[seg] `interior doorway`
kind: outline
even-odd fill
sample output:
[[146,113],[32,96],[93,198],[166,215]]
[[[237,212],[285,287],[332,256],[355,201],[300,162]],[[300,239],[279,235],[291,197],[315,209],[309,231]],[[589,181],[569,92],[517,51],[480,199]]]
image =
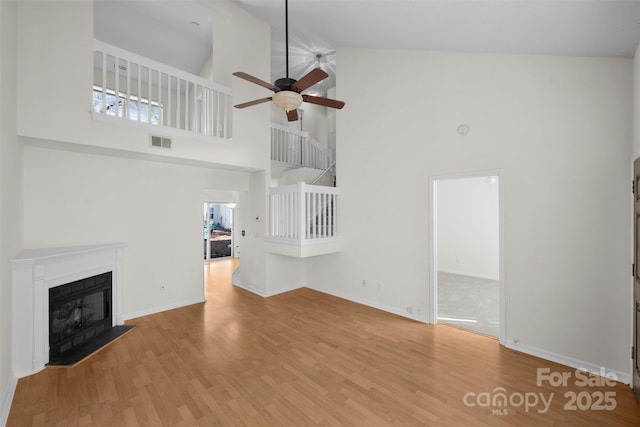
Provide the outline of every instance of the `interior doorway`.
[[498,170],[477,173],[440,176],[430,178],[431,202],[431,221],[430,246],[432,258],[430,280],[430,319],[432,323],[443,322],[475,332],[495,337],[503,344],[505,335],[504,314],[503,212],[502,181]]
[[205,261],[235,257],[234,250],[234,241],[233,224],[235,203],[227,203],[204,202],[203,215],[203,232],[204,242],[203,249]]

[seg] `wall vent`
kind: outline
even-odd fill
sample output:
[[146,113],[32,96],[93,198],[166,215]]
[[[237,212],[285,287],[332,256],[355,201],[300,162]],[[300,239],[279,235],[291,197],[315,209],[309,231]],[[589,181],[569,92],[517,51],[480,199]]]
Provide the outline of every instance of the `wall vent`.
[[151,146],[154,147],[167,149],[171,149],[172,146],[172,142],[171,138],[151,135]]

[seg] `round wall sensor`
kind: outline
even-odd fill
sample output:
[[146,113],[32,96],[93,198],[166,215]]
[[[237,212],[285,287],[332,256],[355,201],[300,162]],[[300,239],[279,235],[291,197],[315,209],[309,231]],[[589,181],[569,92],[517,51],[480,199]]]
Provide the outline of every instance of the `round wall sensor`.
[[469,125],[465,124],[462,124],[457,127],[457,132],[460,136],[464,136],[468,133],[470,129]]

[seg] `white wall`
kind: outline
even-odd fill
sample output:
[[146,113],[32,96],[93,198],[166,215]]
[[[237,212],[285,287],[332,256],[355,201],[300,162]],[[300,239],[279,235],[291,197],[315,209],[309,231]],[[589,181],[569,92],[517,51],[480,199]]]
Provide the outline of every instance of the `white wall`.
[[25,198],[24,224],[24,247],[31,248],[122,242],[129,244],[124,253],[123,280],[123,316],[127,318],[203,300],[202,237],[202,208],[206,189],[235,190],[246,191],[249,187],[248,175],[244,173],[178,165],[31,147],[25,147],[24,184]]
[[[348,104],[337,116],[338,185],[342,191],[340,223],[345,242],[344,252],[309,261],[307,275],[313,286],[403,312],[409,305],[426,320],[429,276],[428,229],[428,180],[430,176],[492,169],[501,169],[505,195],[506,321],[507,344],[519,339],[520,346],[583,361],[629,375],[630,319],[629,288],[630,209],[629,184],[630,170],[632,61],[625,59],[611,59],[352,49],[339,49],[340,76],[336,96]],[[402,206],[393,222],[393,242],[382,239],[389,224],[380,208],[381,201]],[[399,75],[412,84],[402,88],[378,84]],[[469,135],[461,138],[455,131],[460,123],[470,124]],[[362,278],[372,285],[362,287]]]
[[307,103],[303,103],[301,108],[304,112],[302,125],[303,127],[303,131],[307,131],[311,137],[315,139],[321,146],[327,148],[328,146],[328,126],[327,111],[329,108],[322,106]]
[[631,162],[640,156],[640,43],[636,49],[636,50],[633,62],[633,117],[632,121],[633,131],[633,140]]
[[289,291],[301,287],[305,285],[305,260],[272,253],[267,253],[266,286],[266,295],[269,296]]
[[[264,237],[265,237],[268,223],[268,218],[266,214],[267,199],[266,192],[266,178],[264,172],[252,172],[249,177],[249,187],[248,191],[240,193],[239,214],[239,228],[240,232],[237,241],[241,248],[240,261],[240,269],[234,277],[234,283],[261,295],[266,295],[266,257]],[[244,229],[245,236],[241,236]]]
[[17,32],[17,7],[15,1],[0,1],[0,91],[2,98],[0,105],[0,276],[0,426],[6,422],[16,381],[12,371],[12,328],[11,315],[12,285],[10,260],[21,250],[22,230],[22,169],[23,163],[21,146],[16,135],[16,87],[17,79],[16,70],[17,48],[16,44]]
[[473,178],[437,179],[437,267],[438,271],[499,280],[499,184],[496,177],[492,180],[488,177],[474,177]]

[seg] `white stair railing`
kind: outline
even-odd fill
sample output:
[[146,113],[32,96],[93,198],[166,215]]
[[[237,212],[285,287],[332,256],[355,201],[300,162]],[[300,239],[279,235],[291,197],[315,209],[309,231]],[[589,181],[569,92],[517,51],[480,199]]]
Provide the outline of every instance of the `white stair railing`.
[[275,123],[271,125],[271,160],[277,162],[292,166],[301,167],[309,167],[317,169],[325,169],[332,163],[332,156],[331,151],[323,147],[305,132],[293,129]]
[[94,62],[93,113],[133,121],[191,132],[201,135],[231,139],[232,135],[231,123],[232,101],[232,93],[230,88],[200,77],[96,40],[94,40]]
[[312,181],[311,181],[310,185],[313,185],[320,181],[325,175],[331,171],[335,174],[335,170],[334,168],[336,164],[335,160],[326,168]]
[[339,188],[332,187],[309,185],[302,182],[295,185],[270,188],[270,216],[269,239],[304,243],[338,237],[337,214]]

